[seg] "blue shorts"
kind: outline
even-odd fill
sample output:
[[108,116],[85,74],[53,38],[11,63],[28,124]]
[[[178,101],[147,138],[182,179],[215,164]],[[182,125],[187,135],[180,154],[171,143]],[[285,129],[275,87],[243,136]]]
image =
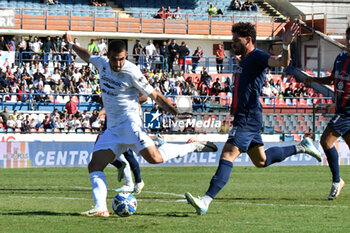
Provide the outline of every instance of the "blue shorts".
[[339,114],[335,114],[333,118],[332,118],[328,124],[328,126],[332,128],[334,130],[339,134],[342,136],[350,132],[350,116],[347,116]]
[[264,145],[263,141],[261,136],[260,129],[254,131],[245,129],[247,127],[244,127],[234,126],[229,134],[229,136],[226,142],[232,144],[237,147],[244,152],[246,152],[251,148],[257,145]]

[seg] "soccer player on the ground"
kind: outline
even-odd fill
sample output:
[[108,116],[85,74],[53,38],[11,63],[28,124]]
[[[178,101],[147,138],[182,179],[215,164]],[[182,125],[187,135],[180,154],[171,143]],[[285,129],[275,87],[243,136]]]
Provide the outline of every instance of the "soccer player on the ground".
[[340,178],[339,165],[339,159],[337,150],[333,143],[341,136],[350,148],[350,26],[346,30],[346,51],[340,53],[335,60],[332,72],[330,76],[323,78],[307,78],[304,83],[315,82],[322,84],[334,84],[335,93],[336,111],[334,116],[327,126],[321,137],[321,144],[327,158],[332,175],[332,185],[328,199],[333,200],[337,198],[345,184],[345,182]]
[[137,66],[126,60],[127,55],[126,46],[124,42],[120,40],[114,40],[108,46],[107,57],[93,56],[89,51],[74,44],[70,35],[67,32],[64,39],[78,55],[82,59],[87,63],[91,63],[99,70],[100,76],[100,84],[102,93],[102,97],[108,121],[107,129],[101,136],[96,143],[93,150],[92,158],[88,166],[89,175],[92,187],[92,194],[95,205],[92,209],[79,214],[85,216],[100,216],[109,217],[109,212],[106,205],[107,191],[107,185],[105,175],[103,171],[106,166],[117,158],[122,153],[131,148],[135,153],[139,154],[148,162],[152,164],[161,163],[177,157],[181,157],[190,152],[213,152],[218,150],[214,143],[208,142],[191,141],[190,143],[180,145],[176,144],[165,143],[157,149],[152,140],[142,127],[142,121],[139,115],[139,111],[137,97],[140,92],[154,100],[161,108],[174,115],[178,114],[178,112],[165,96],[154,90],[143,75]]
[[210,183],[209,189],[203,197],[194,198],[190,193],[184,194],[187,200],[196,210],[197,214],[201,215],[206,213],[210,203],[229,180],[234,161],[241,153],[246,152],[256,167],[266,167],[274,163],[282,161],[288,157],[298,153],[307,153],[321,161],[321,156],[318,150],[313,146],[312,141],[308,138],[304,139],[301,144],[283,147],[271,147],[265,151],[260,131],[262,127],[262,110],[259,97],[268,67],[273,67],[288,66],[290,58],[290,51],[289,46],[298,32],[298,26],[294,23],[287,32],[283,29],[282,37],[283,39],[283,51],[281,56],[271,56],[267,53],[255,48],[254,44],[256,40],[256,31],[253,24],[240,22],[233,25],[232,30],[233,35],[232,42],[232,47],[237,57],[239,66],[234,73],[233,101],[231,111],[234,116],[233,127],[223,148],[218,168]]

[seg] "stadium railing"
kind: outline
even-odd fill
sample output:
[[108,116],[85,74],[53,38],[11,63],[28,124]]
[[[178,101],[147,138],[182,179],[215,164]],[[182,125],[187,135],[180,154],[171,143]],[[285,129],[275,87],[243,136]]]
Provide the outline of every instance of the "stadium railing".
[[[6,106],[11,110],[44,110],[51,111],[56,108],[60,109],[64,109],[66,103],[69,101],[70,97],[74,97],[73,101],[76,102],[78,109],[83,110],[90,110],[95,108],[100,109],[100,104],[97,102],[101,95],[93,94],[68,94],[46,93],[0,93],[1,102],[0,105],[2,109]],[[315,105],[317,105],[320,110],[326,110],[326,108],[332,101],[332,97],[311,97],[307,98],[297,97],[286,97],[282,98],[278,97],[265,97],[261,96],[260,101],[264,112],[269,113],[307,113],[312,112]],[[231,93],[221,92],[217,96],[213,95],[207,95],[189,96],[192,100],[192,110],[195,112],[210,112],[229,111],[231,107],[232,101]],[[176,98],[183,96],[167,95],[166,96],[172,104],[176,105]],[[154,102],[152,101],[143,105],[143,108],[154,108]]]
[[232,15],[208,16],[208,14],[184,14],[182,19],[178,20],[172,19],[163,19],[149,18],[144,16],[154,15],[154,12],[142,12],[138,13],[125,11],[116,12],[112,11],[106,11],[72,10],[58,9],[52,10],[46,9],[14,8],[15,12],[15,27],[8,27],[12,29],[43,30],[79,31],[116,32],[173,34],[208,35],[231,35],[231,27],[233,22],[241,21],[254,23],[257,27],[258,36],[269,36],[273,37],[277,35],[285,23],[275,22],[274,17],[264,16],[238,16]]

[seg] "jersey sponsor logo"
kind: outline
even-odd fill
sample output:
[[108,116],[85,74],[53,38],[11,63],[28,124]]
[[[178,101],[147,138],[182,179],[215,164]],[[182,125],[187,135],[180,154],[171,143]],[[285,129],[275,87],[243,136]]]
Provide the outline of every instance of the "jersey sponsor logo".
[[101,79],[105,81],[110,83],[111,84],[118,86],[116,87],[120,87],[123,85],[121,83],[116,81],[109,78],[105,75],[102,75]]
[[114,93],[103,88],[102,87],[101,92],[111,96],[118,96],[118,94],[116,93]]
[[107,83],[104,83],[103,85],[108,88],[112,89],[116,89],[115,88],[111,86]]

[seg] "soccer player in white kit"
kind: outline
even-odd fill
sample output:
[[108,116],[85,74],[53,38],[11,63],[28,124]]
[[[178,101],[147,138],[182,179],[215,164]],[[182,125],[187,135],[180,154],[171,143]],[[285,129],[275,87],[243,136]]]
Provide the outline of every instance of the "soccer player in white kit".
[[100,75],[100,84],[104,106],[108,120],[107,125],[107,129],[94,146],[92,158],[88,166],[89,174],[92,187],[92,194],[95,205],[92,209],[79,214],[85,216],[98,216],[109,217],[109,212],[106,205],[107,191],[107,185],[105,175],[103,171],[106,166],[129,148],[133,150],[136,154],[140,154],[148,162],[152,164],[162,163],[176,157],[181,157],[190,152],[213,152],[217,151],[216,145],[209,141],[201,142],[193,140],[183,145],[166,143],[161,146],[157,149],[153,141],[142,127],[142,121],[140,116],[137,97],[140,92],[151,98],[164,110],[174,115],[178,114],[176,108],[160,93],[154,90],[143,75],[137,66],[126,60],[127,56],[126,46],[124,42],[120,40],[115,40],[108,44],[108,48],[107,57],[93,56],[89,51],[74,44],[70,35],[67,32],[64,37],[65,40],[81,59],[88,63],[92,63],[99,71]]

